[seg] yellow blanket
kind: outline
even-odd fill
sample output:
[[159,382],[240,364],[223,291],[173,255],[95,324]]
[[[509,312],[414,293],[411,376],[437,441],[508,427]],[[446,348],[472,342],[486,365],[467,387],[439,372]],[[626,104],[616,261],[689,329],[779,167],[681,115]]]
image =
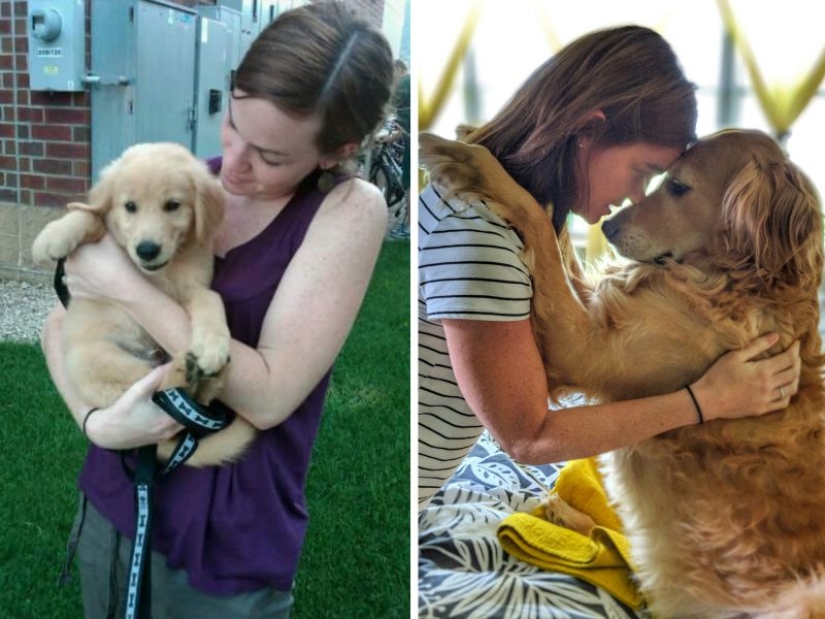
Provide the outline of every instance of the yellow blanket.
[[531,513],[518,513],[505,518],[497,532],[502,547],[510,554],[543,569],[569,574],[603,588],[622,602],[635,609],[641,608],[644,602],[633,580],[628,541],[622,532],[621,522],[609,504],[601,482],[595,459],[570,461],[560,472],[554,491],[571,506],[589,515],[597,524],[587,536],[546,521],[543,504]]

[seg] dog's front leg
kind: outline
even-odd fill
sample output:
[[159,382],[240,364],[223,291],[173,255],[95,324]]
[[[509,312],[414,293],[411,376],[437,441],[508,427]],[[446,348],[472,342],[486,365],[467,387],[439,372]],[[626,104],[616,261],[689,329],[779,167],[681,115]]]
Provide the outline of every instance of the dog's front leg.
[[66,207],[70,210],[63,216],[47,224],[34,240],[32,247],[32,259],[37,264],[45,264],[51,260],[55,261],[66,257],[81,244],[100,240],[105,232],[104,224],[100,215],[89,206],[81,203],[71,203]]
[[517,231],[524,244],[522,257],[533,277],[533,322],[538,346],[547,371],[550,385],[576,385],[581,382],[577,379],[582,367],[581,358],[573,358],[569,351],[580,350],[590,331],[590,319],[584,302],[590,295],[577,263],[572,265],[576,283],[568,276],[560,243],[549,217],[529,192],[516,183],[490,152],[484,147],[443,139],[430,134],[420,134],[420,161],[429,172],[430,180],[451,195],[485,200],[493,211]]
[[227,324],[223,303],[218,293],[206,288],[193,288],[181,303],[191,318],[191,341],[189,349],[183,356],[175,359],[171,380],[179,384],[174,386],[191,386],[198,401],[207,403],[216,397],[222,385],[222,372],[229,361],[230,344],[231,338]]

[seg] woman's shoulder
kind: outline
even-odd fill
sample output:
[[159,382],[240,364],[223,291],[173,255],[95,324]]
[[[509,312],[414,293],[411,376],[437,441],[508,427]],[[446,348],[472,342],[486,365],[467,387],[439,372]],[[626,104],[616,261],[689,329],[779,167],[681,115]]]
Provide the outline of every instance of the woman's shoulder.
[[490,207],[488,202],[481,196],[460,197],[447,194],[441,188],[429,183],[422,191],[419,197],[419,209],[422,215],[430,219],[435,223],[447,220],[459,220],[465,223],[458,225],[473,225],[469,222],[475,222],[480,225],[491,225],[498,228],[508,226]]
[[383,196],[377,187],[359,178],[351,178],[336,185],[323,200],[316,219],[341,228],[342,232],[353,227],[364,227],[380,229],[382,236],[387,222],[387,208]]

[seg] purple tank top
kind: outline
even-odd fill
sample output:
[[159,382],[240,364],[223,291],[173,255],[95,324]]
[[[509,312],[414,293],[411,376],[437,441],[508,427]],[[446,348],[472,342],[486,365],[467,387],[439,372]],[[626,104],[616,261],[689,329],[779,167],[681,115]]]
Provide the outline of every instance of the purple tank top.
[[[153,549],[165,555],[170,567],[186,570],[191,586],[214,595],[231,595],[270,587],[287,592],[292,586],[308,521],[304,490],[311,453],[319,425],[330,376],[328,372],[297,410],[283,424],[262,432],[241,460],[233,465],[196,469],[184,466],[161,479],[154,487]],[[222,295],[232,337],[255,348],[266,311],[286,269],[299,246],[325,195],[307,182],[283,210],[257,237],[229,252],[224,259],[217,258],[213,288]],[[124,472],[119,453],[91,446],[80,475],[79,486],[96,508],[125,536],[132,539],[135,527],[133,486]],[[220,168],[220,159],[209,162],[214,172]]]

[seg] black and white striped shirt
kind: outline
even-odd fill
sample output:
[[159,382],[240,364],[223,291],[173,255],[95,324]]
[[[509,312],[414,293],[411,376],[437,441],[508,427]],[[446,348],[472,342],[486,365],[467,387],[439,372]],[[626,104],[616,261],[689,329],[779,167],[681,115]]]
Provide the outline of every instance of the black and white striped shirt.
[[419,508],[423,507],[452,474],[480,436],[483,426],[469,407],[459,389],[448,354],[441,318],[511,321],[529,319],[532,287],[529,271],[519,256],[524,245],[517,235],[481,201],[468,203],[457,199],[443,199],[431,184],[423,190],[419,199],[419,381],[418,458]]

